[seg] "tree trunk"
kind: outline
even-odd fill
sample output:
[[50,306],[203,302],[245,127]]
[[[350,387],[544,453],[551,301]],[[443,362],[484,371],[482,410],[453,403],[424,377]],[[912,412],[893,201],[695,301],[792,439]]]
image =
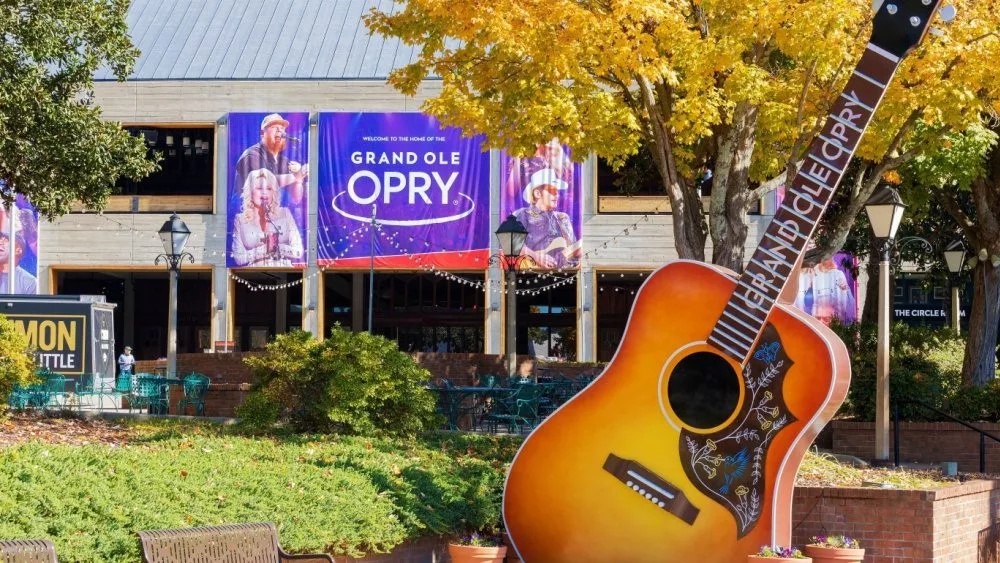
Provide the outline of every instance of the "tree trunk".
[[710,211],[710,228],[713,244],[713,263],[740,273],[743,269],[745,246],[749,230],[747,213],[749,209],[749,172],[756,139],[756,129],[759,113],[757,106],[742,102],[735,108],[731,124],[722,133],[719,140]]
[[982,386],[996,377],[996,355],[998,339],[998,325],[1000,325],[1000,267],[995,267],[988,260],[980,261],[973,270],[974,295],[969,322],[969,329],[963,368],[963,384]]
[[669,115],[666,109],[669,105],[666,101],[670,96],[669,88],[663,83],[652,84],[646,78],[636,76],[641,92],[641,101],[650,117],[650,136],[649,151],[656,165],[671,205],[674,241],[674,246],[679,258],[703,261],[705,256],[705,243],[707,236],[707,225],[696,188],[679,175],[673,152],[673,141],[669,128],[665,125],[669,120]]

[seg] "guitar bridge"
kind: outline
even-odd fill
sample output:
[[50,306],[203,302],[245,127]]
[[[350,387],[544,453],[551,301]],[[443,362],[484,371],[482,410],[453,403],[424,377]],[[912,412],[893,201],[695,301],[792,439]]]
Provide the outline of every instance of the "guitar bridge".
[[691,526],[699,514],[700,510],[691,504],[682,491],[637,462],[620,458],[613,454],[609,454],[602,468],[608,472],[639,495],[648,500],[657,507],[679,518]]

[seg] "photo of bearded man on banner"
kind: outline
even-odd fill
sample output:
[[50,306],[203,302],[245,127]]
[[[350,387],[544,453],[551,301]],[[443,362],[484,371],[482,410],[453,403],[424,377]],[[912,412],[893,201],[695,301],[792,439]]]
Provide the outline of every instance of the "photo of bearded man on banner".
[[230,180],[227,212],[229,244],[227,267],[305,267],[306,258],[302,242],[306,237],[308,198],[308,112],[291,113],[233,113],[229,115],[229,166]]

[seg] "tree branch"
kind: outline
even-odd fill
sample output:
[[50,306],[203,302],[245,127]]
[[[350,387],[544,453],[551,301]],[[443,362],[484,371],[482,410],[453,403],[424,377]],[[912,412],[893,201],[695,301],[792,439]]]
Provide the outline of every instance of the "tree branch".
[[[750,202],[758,200],[785,183],[788,176],[786,171],[771,179],[766,181],[758,186],[758,187],[750,191],[748,198]],[[796,174],[801,161],[792,165],[793,170]]]
[[[796,131],[801,131],[802,123],[804,119],[804,113],[808,90],[815,72],[817,62],[815,59],[807,71],[799,98],[795,124]],[[800,132],[789,151],[789,156],[785,167],[784,178],[793,177],[798,168],[799,152],[806,140],[806,136]],[[814,132],[809,138],[815,136]]]

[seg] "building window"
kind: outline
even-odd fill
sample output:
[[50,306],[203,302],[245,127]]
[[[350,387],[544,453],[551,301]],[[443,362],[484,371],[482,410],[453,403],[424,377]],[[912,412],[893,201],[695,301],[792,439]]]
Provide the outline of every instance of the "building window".
[[214,139],[214,129],[209,127],[171,128],[151,126],[125,127],[131,134],[144,137],[151,157],[154,153],[159,155],[160,170],[137,182],[121,178],[116,185],[119,194],[129,196],[209,196],[213,195],[214,157],[215,152]]
[[[485,349],[485,292],[481,286],[470,285],[470,282],[483,284],[484,274],[454,274],[455,278],[424,274],[399,273],[385,274],[376,273],[374,287],[373,331],[397,342],[400,350],[407,352],[483,353]],[[368,274],[364,274],[364,303],[366,320],[368,301]]]
[[517,311],[516,325],[517,329],[517,353],[550,360],[576,361],[577,356],[577,284],[573,283],[553,288],[545,288],[553,281],[549,278],[537,277],[530,274],[520,274],[518,278],[518,289],[523,290],[530,290],[535,287],[540,288],[538,294],[519,294],[516,301]]
[[334,326],[339,324],[341,329],[352,330],[353,280],[353,273],[337,273],[327,272],[323,274],[324,306],[325,311],[324,322],[327,333]]
[[597,361],[611,361],[623,337],[629,316],[637,294],[642,284],[649,276],[650,272],[635,272],[603,271],[597,273],[596,315]]
[[665,191],[658,171],[651,157],[646,149],[642,148],[637,154],[629,157],[620,169],[615,172],[605,158],[597,158],[597,187],[599,196],[665,196]]
[[[641,146],[638,152],[627,159],[620,169],[615,171],[605,159],[597,157],[597,177],[598,213],[669,213],[671,209],[669,199],[664,188],[660,174],[647,148]],[[712,184],[711,172],[707,170],[698,174],[699,178],[697,188],[701,196],[703,210],[707,213],[709,209]],[[751,206],[749,214],[759,214],[762,202],[758,201]]]

